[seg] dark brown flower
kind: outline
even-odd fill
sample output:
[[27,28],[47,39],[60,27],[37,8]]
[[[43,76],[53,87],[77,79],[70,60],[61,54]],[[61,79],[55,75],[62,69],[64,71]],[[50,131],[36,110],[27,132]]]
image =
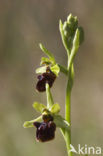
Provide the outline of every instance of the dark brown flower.
[[54,122],[52,121],[48,121],[50,122],[44,122],[40,123],[38,122],[34,122],[34,126],[37,128],[36,133],[36,137],[38,141],[44,142],[49,141],[53,139],[54,139],[55,135],[56,126]]
[[46,72],[41,75],[40,75],[36,78],[38,78],[37,86],[36,84],[36,89],[40,92],[42,92],[46,90],[46,83],[48,83],[51,88],[53,84],[55,79],[56,79],[56,75],[50,70],[51,69],[47,67],[47,68]]

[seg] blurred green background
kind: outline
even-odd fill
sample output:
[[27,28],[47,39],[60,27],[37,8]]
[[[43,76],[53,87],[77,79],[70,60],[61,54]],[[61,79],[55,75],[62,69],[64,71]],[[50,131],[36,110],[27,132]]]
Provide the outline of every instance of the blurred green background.
[[[39,143],[35,141],[35,128],[28,129],[24,129],[23,126],[24,121],[33,119],[39,115],[32,109],[32,104],[35,100],[46,104],[46,100],[45,93],[38,93],[35,91],[35,87],[37,80],[35,70],[39,65],[40,59],[43,54],[38,47],[38,43],[41,42],[55,55],[57,62],[66,65],[66,59],[67,61],[66,53],[62,44],[58,27],[59,19],[65,20],[69,13],[78,16],[79,24],[83,26],[85,33],[85,41],[80,48],[75,60],[75,81],[72,93],[72,144],[77,148],[77,144],[92,146],[99,146],[103,147],[103,75],[103,0],[14,0],[0,0],[0,156],[40,156],[38,155],[47,156],[67,156],[65,143],[59,130],[56,131],[56,137],[53,141],[46,143]],[[59,102],[61,106],[61,114],[64,115],[64,105],[65,95],[66,79],[64,75],[60,74],[53,87],[52,92],[54,96],[55,102]]]

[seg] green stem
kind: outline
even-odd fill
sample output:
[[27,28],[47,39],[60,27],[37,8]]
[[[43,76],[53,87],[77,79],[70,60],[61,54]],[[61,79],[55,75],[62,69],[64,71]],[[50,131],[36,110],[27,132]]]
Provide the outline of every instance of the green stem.
[[[70,115],[71,111],[71,92],[73,84],[74,75],[73,60],[79,47],[79,31],[77,28],[73,42],[73,46],[71,50],[71,55],[69,56],[68,54],[68,68],[67,66],[68,72],[68,79],[66,91],[66,99],[65,114],[65,118],[69,123],[71,127],[71,113]],[[66,143],[68,154],[68,156],[72,156],[72,152],[70,152],[71,136],[71,128],[70,130],[65,132]]]
[[71,149],[70,145],[71,143],[71,130],[67,131],[69,132],[65,132],[65,138],[67,150],[68,156],[72,156],[72,152],[70,151]]
[[69,131],[65,131],[65,136],[66,144],[67,148],[68,156],[72,156],[72,152],[70,152],[71,147],[70,149],[71,139],[71,92],[73,84],[74,73],[73,66],[72,64],[72,66],[68,73],[68,78],[66,92],[65,107],[65,119],[69,122],[70,126],[70,127]]
[[65,118],[69,123],[69,125],[71,121],[70,116],[70,99],[71,93],[71,89],[69,81],[69,79],[68,79],[66,91],[66,100],[65,113]]
[[50,91],[50,88],[48,83],[46,83],[46,90],[47,102],[47,107],[48,109],[51,108],[54,103],[52,95]]
[[[66,100],[65,113],[65,118],[69,123],[71,127],[71,117],[70,112],[71,114],[71,110],[70,106],[71,108],[70,101],[71,93],[71,89],[69,81],[69,79],[68,79],[66,91]],[[68,156],[72,156],[72,153],[68,151],[70,151],[71,137],[71,128],[70,130],[65,132],[66,144],[67,148]]]

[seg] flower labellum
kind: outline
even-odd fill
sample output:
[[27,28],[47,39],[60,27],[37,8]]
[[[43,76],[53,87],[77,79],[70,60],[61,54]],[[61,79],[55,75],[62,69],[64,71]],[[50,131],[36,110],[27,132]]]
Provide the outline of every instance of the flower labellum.
[[35,122],[33,123],[36,128],[37,128],[36,133],[36,137],[38,141],[43,142],[49,141],[53,139],[54,139],[55,135],[56,126],[54,122],[52,121],[48,121],[50,122],[41,122],[43,123]]
[[46,83],[48,83],[50,88],[51,88],[53,84],[55,79],[56,79],[56,75],[50,70],[51,69],[47,67],[47,68],[46,72],[41,75],[38,76],[38,81],[36,87],[36,89],[40,92],[42,92],[46,90]]
[[41,142],[44,142],[49,141],[53,139],[54,139],[55,135],[56,125],[53,121],[53,117],[49,114],[43,114],[43,117],[42,115],[43,122],[39,123],[41,122],[34,122],[33,125],[37,128],[36,131],[36,139]]

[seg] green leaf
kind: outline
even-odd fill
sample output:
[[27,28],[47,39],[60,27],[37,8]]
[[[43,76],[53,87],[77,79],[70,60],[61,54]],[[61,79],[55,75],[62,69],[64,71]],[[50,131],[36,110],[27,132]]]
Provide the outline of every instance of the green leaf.
[[46,106],[43,104],[37,103],[39,102],[34,102],[33,107],[36,111],[42,113],[45,108],[46,110]]
[[79,40],[80,34],[80,32],[78,28],[77,29],[75,33],[74,40],[73,38],[73,43],[71,51],[70,57],[68,61],[68,71],[69,71],[73,62],[75,56],[78,50],[80,44]]
[[71,52],[72,55],[75,55],[79,47],[80,43],[80,31],[77,27],[77,29],[75,33],[74,39],[73,40],[73,44]]
[[36,71],[37,74],[41,74],[46,72],[46,68],[48,67],[44,66],[43,67],[37,68]]
[[54,73],[57,77],[60,71],[60,69],[58,65],[57,64],[55,65],[50,68],[53,73]]
[[59,28],[62,40],[64,46],[67,52],[67,56],[68,55],[70,54],[70,50],[67,37],[66,37],[63,29],[63,25],[61,19],[59,22]]
[[52,60],[55,65],[55,59],[52,53],[49,51],[40,43],[39,45],[41,50]]
[[53,105],[50,110],[51,112],[51,113],[55,114],[60,112],[60,105],[57,103]]
[[25,128],[35,127],[33,125],[34,122],[38,122],[42,120],[42,116],[40,116],[37,118],[29,121],[25,121],[23,125],[24,129]]
[[62,128],[68,130],[69,130],[70,126],[70,125],[62,116],[58,115],[53,115],[54,121],[57,127]]

